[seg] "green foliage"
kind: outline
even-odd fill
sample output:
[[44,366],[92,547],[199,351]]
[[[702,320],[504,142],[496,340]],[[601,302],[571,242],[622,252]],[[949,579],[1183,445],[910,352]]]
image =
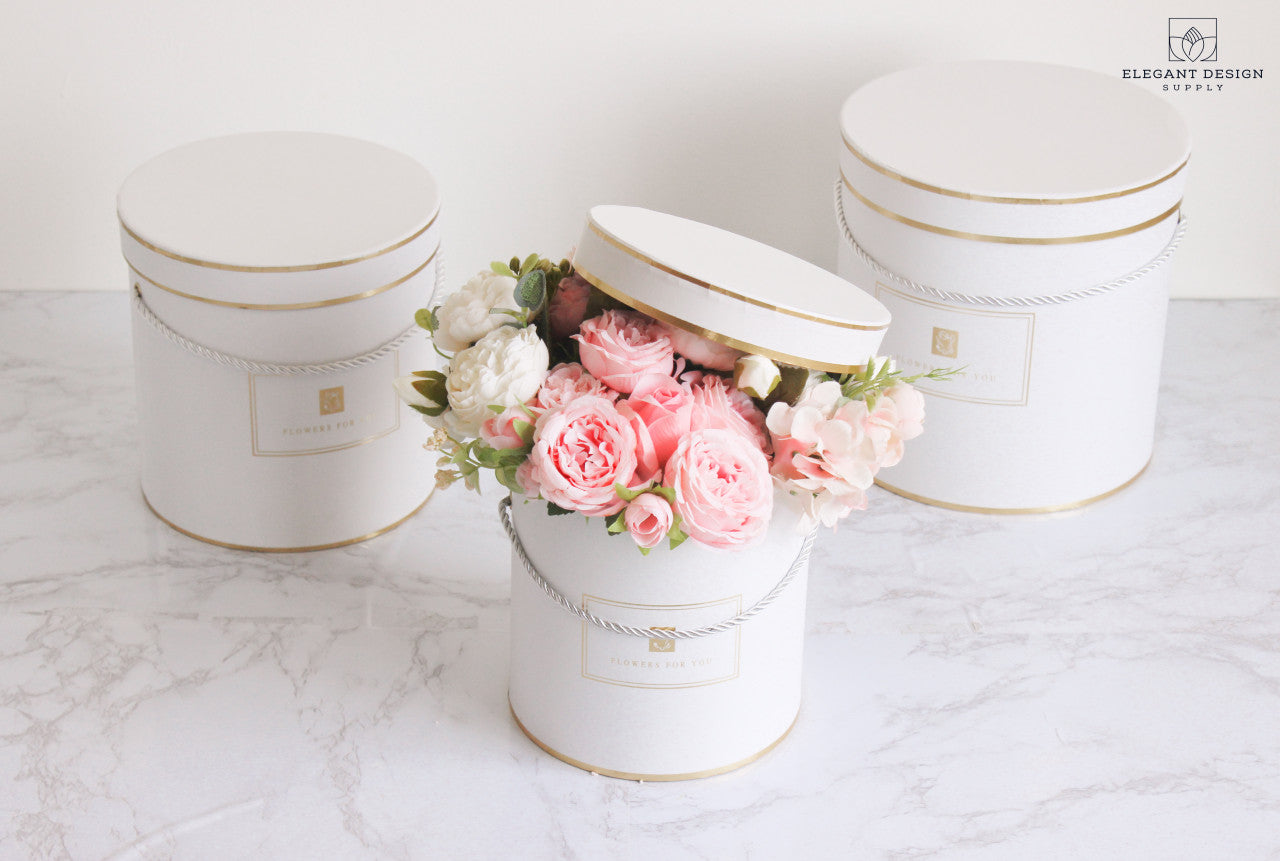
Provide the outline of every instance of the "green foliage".
[[414,319],[416,324],[430,333],[434,334],[439,327],[439,320],[437,312],[439,305],[436,308],[430,309],[425,308],[419,309],[415,312]]
[[558,516],[572,514],[573,512],[569,509],[563,508],[549,501],[547,503],[547,513],[551,516]]
[[539,269],[533,269],[520,276],[514,292],[515,301],[522,308],[533,310],[541,308],[547,297],[547,279],[545,273]]

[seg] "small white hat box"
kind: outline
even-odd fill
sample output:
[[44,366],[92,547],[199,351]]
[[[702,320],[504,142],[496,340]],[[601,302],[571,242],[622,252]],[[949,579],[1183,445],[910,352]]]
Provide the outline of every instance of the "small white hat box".
[[[710,548],[689,540],[673,551],[663,545],[643,557],[628,538],[608,535],[601,524],[578,515],[549,516],[543,501],[513,502],[510,528],[517,540],[512,563],[510,704],[519,726],[544,750],[575,766],[605,775],[642,780],[679,780],[719,774],[749,763],[778,744],[796,720],[800,704],[809,539],[798,531],[799,511],[780,493],[764,543],[738,552]],[[577,273],[606,294],[654,317],[727,344],[783,362],[838,372],[855,370],[876,352],[890,317],[882,305],[831,273],[743,237],[681,218],[634,207],[598,206],[591,210],[573,261]],[[739,625],[702,636],[683,636],[751,612],[762,600],[764,606]],[[646,630],[621,634],[580,616]],[[546,586],[536,582],[520,557],[521,544]]]
[[434,486],[431,458],[422,447],[429,429],[400,403],[392,384],[397,375],[432,364],[425,334],[405,329],[416,309],[427,305],[439,271],[439,194],[433,177],[410,157],[375,144],[330,134],[280,132],[243,134],[201,141],[166,152],[141,166],[125,180],[117,198],[122,243],[134,299],[133,329],[142,457],[142,490],[147,503],[162,520],[192,537],[244,550],[319,550],[369,538],[399,524],[423,504]]
[[882,486],[916,500],[954,508],[996,513],[1054,511],[1092,502],[1127,485],[1142,472],[1151,457],[1172,253],[1182,234],[1180,210],[1190,145],[1187,127],[1171,104],[1134,84],[1092,71],[1031,62],[978,61],[915,67],[874,80],[854,93],[843,106],[837,215],[841,230],[839,271],[856,285],[871,286],[896,319],[883,347],[908,372],[946,366],[963,370],[950,380],[917,384],[926,395],[929,431]]

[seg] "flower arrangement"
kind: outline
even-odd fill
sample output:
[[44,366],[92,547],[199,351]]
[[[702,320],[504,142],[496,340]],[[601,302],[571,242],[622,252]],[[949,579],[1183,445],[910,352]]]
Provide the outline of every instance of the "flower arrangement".
[[777,363],[763,355],[750,355],[630,309],[589,285],[565,259],[557,263],[533,255],[491,265],[434,308],[420,310],[415,317],[446,361],[445,370],[420,371],[395,381],[399,395],[437,429],[431,444],[440,450],[438,487],[459,481],[478,491],[480,470],[488,469],[511,493],[544,500],[551,514],[576,512],[603,520],[609,533],[627,533],[644,554],[665,541],[673,548],[688,539],[720,549],[748,546],[763,536],[771,517],[776,487],[801,505],[803,530],[832,525],[867,504],[866,493],[878,471],[900,461],[905,443],[923,432],[924,402],[912,381],[949,376],[950,370],[905,376],[886,359],[873,358],[857,373],[832,375]]

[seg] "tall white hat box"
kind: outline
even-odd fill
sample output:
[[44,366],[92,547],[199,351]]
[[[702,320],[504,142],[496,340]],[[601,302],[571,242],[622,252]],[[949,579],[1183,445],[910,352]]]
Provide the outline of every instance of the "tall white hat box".
[[395,376],[431,364],[431,350],[423,333],[405,329],[415,310],[428,304],[439,270],[439,193],[430,173],[408,156],[369,142],[328,134],[279,132],[244,134],[200,141],[167,152],[142,165],[124,182],[118,197],[121,238],[134,298],[133,328],[142,458],[142,490],[149,507],[177,530],[213,543],[261,551],[319,549],[369,538],[403,521],[423,504],[433,487],[431,458],[422,448],[428,429],[394,394]]
[[1180,211],[1190,145],[1187,127],[1170,103],[1132,83],[1092,71],[1031,62],[982,61],[938,64],[900,71],[870,82],[850,96],[841,113],[842,142],[837,207],[841,230],[839,271],[857,285],[870,285],[896,318],[884,348],[908,371],[953,366],[962,372],[945,382],[920,381],[927,400],[929,431],[882,483],[902,495],[947,507],[992,512],[1036,512],[1068,508],[1098,499],[1127,485],[1143,471],[1152,453],[1171,257],[1182,231]]
[[[607,535],[601,522],[576,515],[548,516],[545,502],[513,502],[509,526],[545,583],[535,582],[517,551],[512,562],[510,703],[520,727],[545,750],[574,765],[606,775],[647,780],[689,779],[721,773],[751,762],[780,742],[795,721],[800,705],[808,542],[798,530],[800,512],[780,493],[764,543],[741,551],[717,550],[689,540],[674,550],[662,546],[643,558],[629,538]],[[830,273],[749,239],[681,218],[634,207],[598,206],[591,210],[573,261],[578,274],[609,296],[675,326],[777,361],[840,372],[854,370],[876,351],[890,317],[881,304]],[[680,635],[750,615],[737,626],[694,638]],[[583,617],[649,631],[621,633]]]

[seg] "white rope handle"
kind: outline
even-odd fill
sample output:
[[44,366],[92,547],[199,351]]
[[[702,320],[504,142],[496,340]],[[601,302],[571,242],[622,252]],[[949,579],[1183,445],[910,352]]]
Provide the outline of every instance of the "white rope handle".
[[[378,361],[393,352],[418,333],[419,328],[415,323],[393,338],[365,353],[331,362],[311,364],[276,364],[260,362],[216,350],[178,333],[161,320],[146,303],[139,288],[135,285],[133,305],[139,316],[166,339],[195,355],[220,365],[236,368],[254,374],[288,376],[329,374],[352,370]],[[443,263],[437,255],[436,281],[434,289],[438,291],[444,277]]]
[[785,574],[773,588],[748,609],[729,619],[707,626],[691,629],[646,628],[625,625],[601,618],[589,613],[569,600],[541,575],[527,553],[514,526],[510,513],[512,498],[508,496],[499,502],[499,514],[514,551],[533,580],[555,603],[579,618],[605,630],[646,639],[695,639],[734,629],[763,611],[776,600],[808,562],[817,533],[816,529],[807,536],[799,552]]
[[1086,288],[1054,295],[1034,297],[1005,297],[975,296],[938,289],[903,277],[885,267],[857,242],[848,226],[844,206],[841,180],[835,182],[834,204],[837,220],[845,240],[860,259],[876,273],[911,291],[954,303],[1012,307],[1024,307],[1057,304],[1106,293],[1133,283],[1166,263],[1179,245],[1186,231],[1187,218],[1179,211],[1178,224],[1170,241],[1158,255],[1142,267],[1118,279]]

